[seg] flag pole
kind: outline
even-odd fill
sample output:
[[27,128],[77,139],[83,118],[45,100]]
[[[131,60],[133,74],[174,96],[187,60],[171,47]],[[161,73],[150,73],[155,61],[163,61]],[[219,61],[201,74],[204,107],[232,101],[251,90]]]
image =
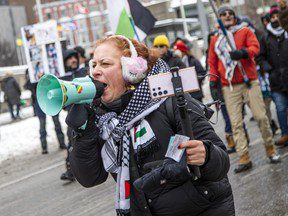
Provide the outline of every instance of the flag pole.
[[122,0],[124,5],[126,5],[129,10],[129,20],[135,34],[138,41],[140,41],[140,39],[135,27],[135,25],[132,15],[131,16],[130,6],[127,0]]
[[131,15],[130,15],[129,19],[135,34],[138,41],[140,42],[140,39],[135,27],[134,21]]

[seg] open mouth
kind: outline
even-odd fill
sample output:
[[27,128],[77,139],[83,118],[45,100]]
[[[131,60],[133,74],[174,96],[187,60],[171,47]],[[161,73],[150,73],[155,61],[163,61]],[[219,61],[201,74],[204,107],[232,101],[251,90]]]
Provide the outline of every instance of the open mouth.
[[104,87],[104,89],[105,91],[108,87],[109,86],[105,83],[103,83]]

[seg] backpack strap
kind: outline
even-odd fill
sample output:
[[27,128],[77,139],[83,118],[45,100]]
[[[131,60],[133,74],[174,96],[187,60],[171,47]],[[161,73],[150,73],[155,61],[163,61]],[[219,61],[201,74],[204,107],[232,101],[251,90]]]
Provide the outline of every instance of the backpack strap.
[[173,103],[174,97],[170,97],[165,100],[165,106],[166,112],[169,122],[170,125],[174,132],[174,133],[178,133],[177,132],[176,120],[173,107]]

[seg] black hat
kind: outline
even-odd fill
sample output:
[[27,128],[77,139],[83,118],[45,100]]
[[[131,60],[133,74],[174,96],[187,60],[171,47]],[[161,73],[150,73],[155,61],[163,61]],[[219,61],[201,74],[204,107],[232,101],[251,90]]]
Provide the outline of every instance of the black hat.
[[79,53],[82,58],[86,58],[85,55],[85,51],[81,46],[77,46],[73,49],[75,50]]

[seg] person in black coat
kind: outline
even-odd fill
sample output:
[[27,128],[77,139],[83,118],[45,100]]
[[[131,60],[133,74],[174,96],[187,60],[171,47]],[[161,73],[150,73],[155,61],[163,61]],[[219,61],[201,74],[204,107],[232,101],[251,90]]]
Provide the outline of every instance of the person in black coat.
[[[69,81],[71,81],[76,78],[85,77],[87,74],[87,69],[88,68],[84,67],[79,68],[79,56],[77,51],[75,50],[69,49],[63,51],[63,56],[65,72],[65,76],[59,78],[62,80]],[[63,180],[73,181],[75,180],[72,172],[70,167],[69,156],[69,150],[71,147],[72,139],[73,135],[72,131],[70,127],[68,127],[67,132],[68,142],[67,149],[66,166],[66,170],[65,172],[61,174],[60,179]],[[64,110],[68,111],[72,107],[70,106],[64,108]]]
[[282,134],[281,138],[277,140],[276,145],[283,146],[288,146],[288,118],[287,114],[288,104],[288,59],[287,55],[288,43],[288,33],[280,26],[279,19],[279,8],[275,7],[270,9],[270,22],[267,26],[267,36],[263,37],[261,41],[261,47],[260,54],[258,58],[258,61],[262,70],[269,73],[269,79],[272,97],[276,107],[278,119]]
[[[48,154],[47,136],[46,125],[46,115],[41,109],[38,103],[37,98],[36,90],[38,82],[34,83],[31,83],[28,70],[27,68],[25,75],[26,81],[24,87],[26,89],[31,91],[32,106],[33,106],[35,116],[37,116],[39,120],[40,128],[39,133],[40,131],[40,139],[42,150],[42,154]],[[52,116],[52,118],[57,138],[59,145],[59,149],[62,150],[66,149],[64,134],[63,133],[61,124],[59,120],[59,114]],[[37,80],[41,78],[44,74],[42,73],[38,73],[38,75]]]
[[[2,82],[2,89],[4,93],[4,98],[8,105],[9,110],[11,115],[11,117],[14,121],[16,118],[20,118],[19,114],[21,103],[20,97],[21,95],[21,91],[18,83],[14,77],[13,76],[13,72],[7,72],[5,77]],[[14,106],[16,106],[16,115],[15,117],[14,110]]]
[[[231,187],[227,175],[230,165],[229,159],[225,146],[205,117],[200,103],[187,94],[187,105],[190,110],[191,124],[195,139],[183,143],[178,147],[186,151],[187,165],[180,174],[179,178],[184,175],[192,176],[180,183],[176,183],[179,177],[171,178],[169,183],[165,183],[155,191],[150,193],[137,190],[133,184],[135,180],[149,172],[148,165],[163,159],[164,161],[170,138],[176,134],[183,134],[177,105],[174,99],[170,98],[151,100],[150,92],[148,86],[147,76],[155,75],[169,70],[165,62],[152,54],[146,46],[132,39],[128,39],[122,36],[112,36],[98,41],[92,62],[90,72],[95,82],[103,83],[105,87],[101,97],[96,97],[91,105],[73,105],[66,119],[66,123],[74,130],[75,135],[70,155],[71,167],[75,176],[79,183],[86,187],[91,187],[101,184],[106,181],[110,172],[116,183],[116,209],[117,215],[148,216],[146,215],[187,216],[217,216],[221,215],[230,216],[235,215],[233,196]],[[201,178],[196,180],[192,177],[194,172],[190,170],[192,165],[200,166]],[[180,163],[169,161],[177,168],[170,171],[177,171]],[[162,173],[163,177],[167,179],[170,172],[166,174]]]

